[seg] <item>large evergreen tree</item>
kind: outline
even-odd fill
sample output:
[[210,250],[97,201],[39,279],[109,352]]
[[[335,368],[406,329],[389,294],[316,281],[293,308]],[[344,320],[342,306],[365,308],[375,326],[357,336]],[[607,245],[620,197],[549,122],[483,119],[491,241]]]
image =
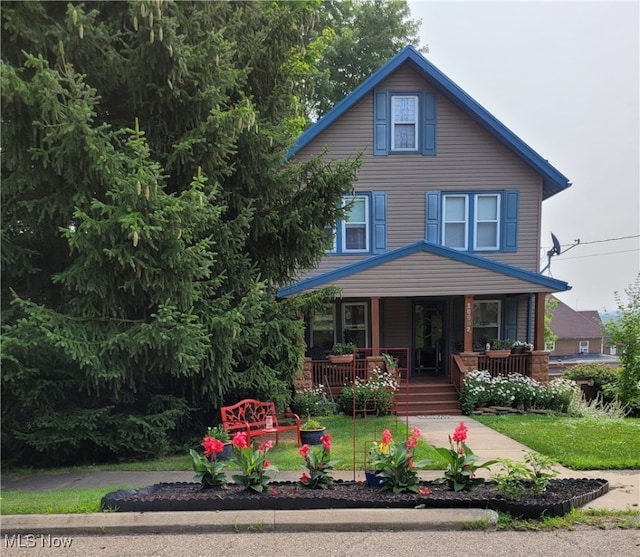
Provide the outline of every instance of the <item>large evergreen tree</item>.
[[312,266],[324,253],[324,227],[342,216],[338,201],[354,180],[358,161],[286,163],[286,153],[304,123],[300,87],[314,75],[313,50],[305,50],[304,37],[309,37],[317,2],[152,2],[2,2],[2,431],[3,453],[25,461],[44,453],[50,462],[159,452],[187,433],[193,419],[214,420],[213,411],[223,400],[253,394],[283,402],[302,355],[301,326],[293,302],[276,303],[273,287],[291,280],[298,269]]

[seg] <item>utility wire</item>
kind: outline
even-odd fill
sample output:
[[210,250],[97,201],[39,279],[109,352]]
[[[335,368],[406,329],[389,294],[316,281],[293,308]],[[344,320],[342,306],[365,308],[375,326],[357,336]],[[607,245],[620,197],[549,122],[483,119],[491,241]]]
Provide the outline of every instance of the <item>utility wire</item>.
[[[586,245],[600,243],[629,239],[638,238],[640,237],[640,233],[639,235],[623,236],[624,237],[606,239],[602,240],[598,240],[587,242],[580,242],[580,245]],[[566,244],[561,246],[561,247],[565,247],[571,244]],[[540,248],[546,250],[551,248]]]

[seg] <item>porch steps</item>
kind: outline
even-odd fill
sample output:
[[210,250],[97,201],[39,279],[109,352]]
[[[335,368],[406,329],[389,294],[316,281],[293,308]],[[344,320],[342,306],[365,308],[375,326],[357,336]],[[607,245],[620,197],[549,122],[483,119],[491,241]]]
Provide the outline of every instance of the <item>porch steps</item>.
[[403,385],[396,394],[396,411],[398,415],[461,415],[462,413],[459,407],[459,396],[453,384],[446,381],[438,381],[418,382],[410,381],[408,385]]

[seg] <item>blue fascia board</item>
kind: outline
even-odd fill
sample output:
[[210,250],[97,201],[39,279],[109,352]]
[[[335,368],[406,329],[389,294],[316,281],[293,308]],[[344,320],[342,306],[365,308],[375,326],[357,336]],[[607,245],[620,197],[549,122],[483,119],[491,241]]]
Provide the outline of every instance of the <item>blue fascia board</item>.
[[344,266],[298,282],[282,288],[278,292],[278,297],[285,297],[302,292],[311,288],[327,286],[339,279],[358,273],[421,251],[437,255],[501,274],[526,281],[544,287],[549,288],[557,292],[570,290],[568,283],[514,266],[421,240],[417,242],[359,261]]
[[499,121],[417,51],[412,45],[408,45],[375,72],[314,124],[301,134],[288,156],[293,156],[336,121],[365,96],[405,63],[409,62],[432,83],[438,90],[538,172],[543,178],[543,200],[571,186],[571,182],[560,172]]

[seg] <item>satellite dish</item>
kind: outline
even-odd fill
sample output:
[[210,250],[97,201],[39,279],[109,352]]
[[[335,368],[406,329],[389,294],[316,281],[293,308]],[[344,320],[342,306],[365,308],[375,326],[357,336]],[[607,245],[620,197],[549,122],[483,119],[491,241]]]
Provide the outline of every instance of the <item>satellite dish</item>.
[[[561,246],[559,241],[555,235],[552,232],[551,235],[553,246],[547,253],[548,261],[547,266],[540,272],[543,273],[550,268],[551,264],[551,258],[555,255],[561,255]],[[580,244],[580,239],[576,239],[574,244],[565,250],[565,252]]]
[[548,257],[552,257],[554,255],[559,255],[561,252],[561,248],[560,243],[556,236],[552,233],[551,234],[551,235],[553,246],[551,250],[547,252]]

